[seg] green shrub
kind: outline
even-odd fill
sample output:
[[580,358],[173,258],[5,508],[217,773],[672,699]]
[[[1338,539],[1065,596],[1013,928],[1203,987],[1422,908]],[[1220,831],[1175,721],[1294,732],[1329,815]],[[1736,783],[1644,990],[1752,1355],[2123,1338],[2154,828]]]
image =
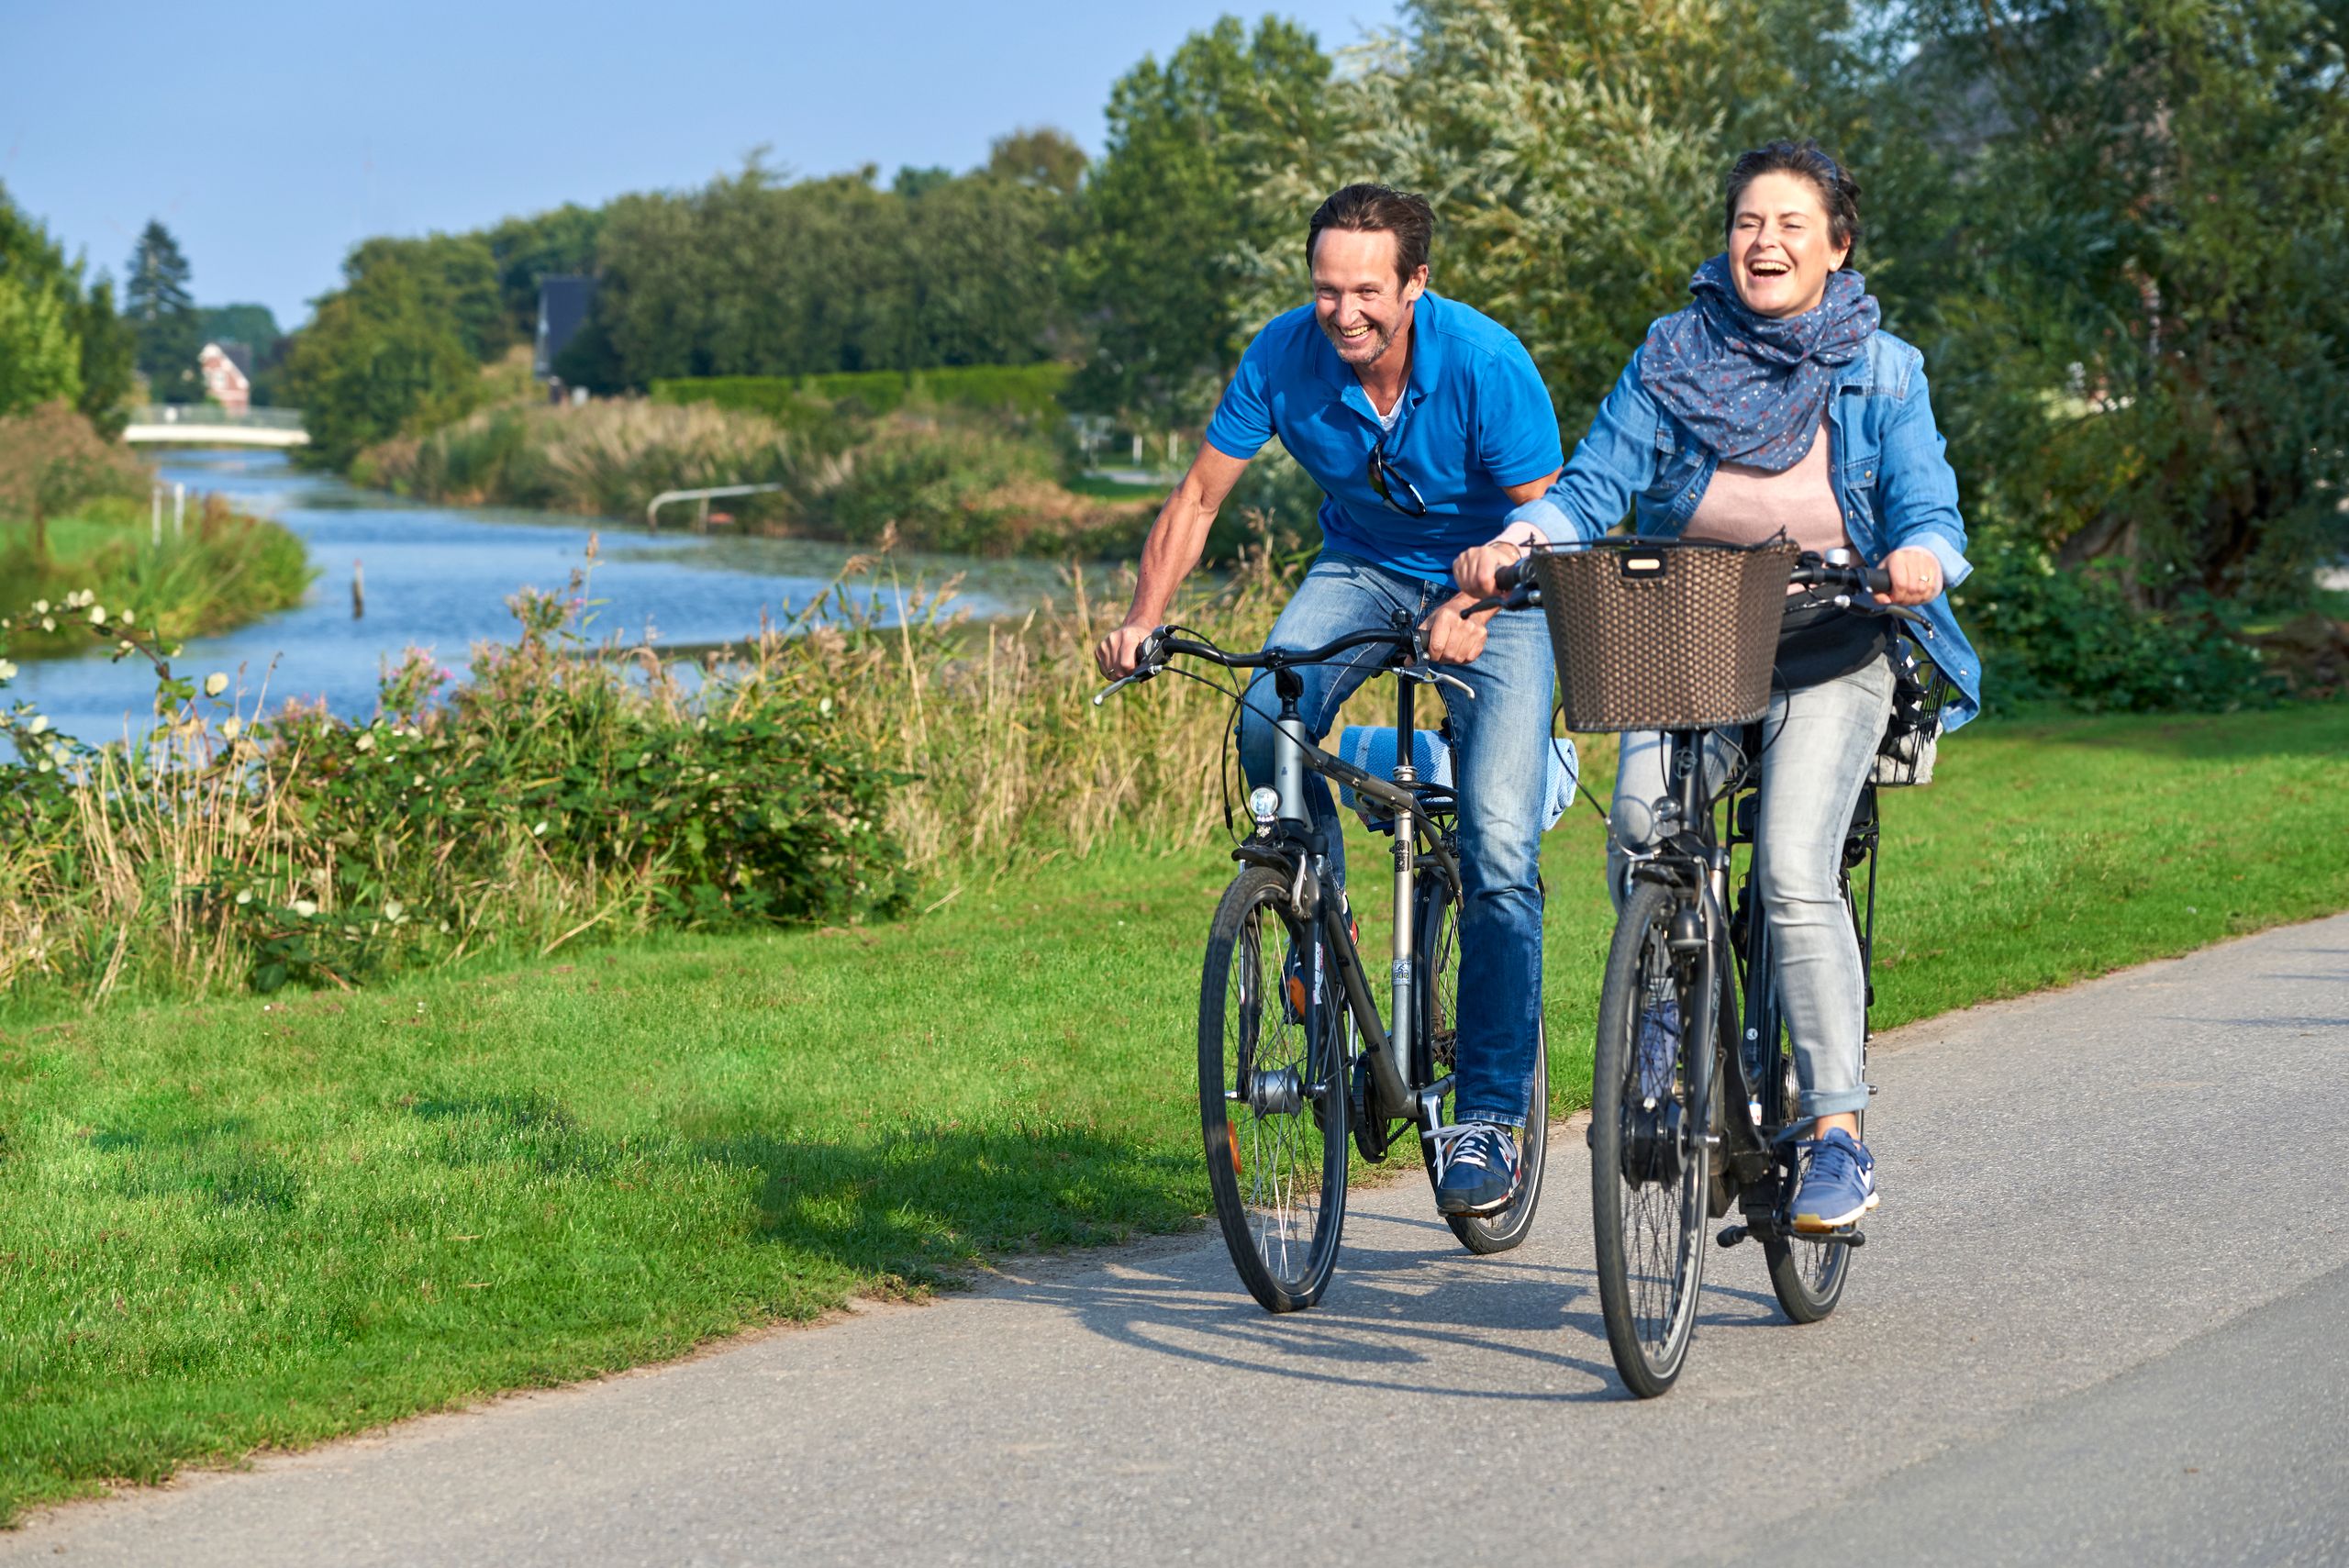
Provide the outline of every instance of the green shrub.
[[[297,707],[270,718],[239,706],[223,673],[197,687],[161,662],[161,644],[135,629],[119,646],[158,659],[158,727],[133,745],[93,749],[63,738],[22,704],[0,714],[0,731],[22,761],[0,767],[0,984],[49,984],[95,1002],[122,986],[171,995],[299,983],[358,984],[378,972],[454,959],[495,944],[546,952],[585,935],[749,923],[853,919],[898,912],[914,884],[889,817],[899,773],[884,765],[828,694],[829,673],[780,637],[699,671],[692,693],[664,666],[610,659],[584,636],[585,583],[577,576],[566,595],[518,595],[518,640],[477,651],[469,684],[444,698],[449,672],[415,651],[385,678],[378,717],[362,724]],[[58,606],[60,615],[116,639],[120,617],[81,592]],[[0,658],[0,688],[16,673]]]
[[2058,570],[2035,551],[2000,546],[1990,550],[1951,602],[1983,645],[1988,705],[2054,699],[2089,712],[2219,711],[2272,704],[2281,698],[2281,682],[2266,667],[2259,651],[2234,634],[2208,600],[2190,600],[2171,610],[2153,611],[2133,601],[2123,575],[2103,569]]

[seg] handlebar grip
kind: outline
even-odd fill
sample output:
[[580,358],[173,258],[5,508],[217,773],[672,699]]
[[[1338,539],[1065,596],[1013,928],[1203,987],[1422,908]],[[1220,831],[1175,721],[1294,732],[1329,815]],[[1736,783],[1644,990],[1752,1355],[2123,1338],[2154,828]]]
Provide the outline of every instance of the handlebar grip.
[[1496,573],[1495,582],[1499,593],[1505,595],[1532,582],[1532,557],[1527,555]]
[[1890,572],[1884,567],[1869,567],[1862,574],[1863,586],[1871,594],[1879,596],[1886,596],[1891,593],[1893,585]]

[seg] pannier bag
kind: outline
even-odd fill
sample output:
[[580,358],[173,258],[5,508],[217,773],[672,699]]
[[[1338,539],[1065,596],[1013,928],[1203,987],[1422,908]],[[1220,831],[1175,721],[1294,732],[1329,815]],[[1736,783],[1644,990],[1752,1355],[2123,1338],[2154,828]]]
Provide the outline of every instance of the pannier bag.
[[1896,677],[1892,710],[1874,763],[1874,783],[1879,787],[1903,787],[1932,783],[1942,725],[1940,714],[1950,689],[1949,682],[1918,651],[1908,637],[1895,639],[1887,654]]

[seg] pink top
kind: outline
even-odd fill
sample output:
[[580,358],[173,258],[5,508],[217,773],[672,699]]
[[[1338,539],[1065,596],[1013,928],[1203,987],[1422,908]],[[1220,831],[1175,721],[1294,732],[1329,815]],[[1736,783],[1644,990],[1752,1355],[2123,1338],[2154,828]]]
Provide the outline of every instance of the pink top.
[[[1831,434],[1825,419],[1805,457],[1790,469],[1775,473],[1735,462],[1720,462],[1681,538],[1752,546],[1771,539],[1782,531],[1801,549],[1819,552],[1852,547],[1829,477]],[[1496,539],[1527,547],[1546,542],[1544,532],[1528,521],[1508,526]]]
[[1783,533],[1802,550],[1821,552],[1851,545],[1829,476],[1830,434],[1824,422],[1805,456],[1791,468],[1774,473],[1734,462],[1720,462],[1681,537],[1742,545],[1760,544]]

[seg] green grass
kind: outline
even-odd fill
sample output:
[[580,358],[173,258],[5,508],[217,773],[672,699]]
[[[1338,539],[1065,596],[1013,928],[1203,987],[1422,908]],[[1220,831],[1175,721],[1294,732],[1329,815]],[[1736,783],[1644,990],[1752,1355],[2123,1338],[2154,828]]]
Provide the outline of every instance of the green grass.
[[127,502],[112,499],[93,503],[76,514],[52,518],[47,525],[48,561],[34,562],[29,523],[0,520],[0,613],[16,620],[6,641],[17,655],[80,651],[94,639],[61,611],[52,616],[58,629],[44,632],[30,606],[42,599],[57,606],[71,592],[88,588],[114,615],[132,607],[140,621],[173,639],[224,631],[299,603],[314,574],[300,539],[277,523],[238,514],[219,505],[192,507],[178,535],[166,523],[161,545],[151,543],[150,513]]
[[[373,991],[0,1022],[0,1513],[264,1446],[296,1445],[512,1387],[549,1384],[672,1355],[745,1326],[818,1316],[855,1294],[929,1287],[986,1256],[1179,1228],[1203,1209],[1191,1030],[1202,929],[1229,865],[1212,851],[1163,858],[1127,850],[963,888],[928,917],[886,928],[651,941],[524,971],[451,974]],[[1947,743],[1936,784],[1887,798],[1877,1024],[1880,1028],[2349,906],[2349,704],[2221,717],[1983,725]],[[1558,1110],[1586,1100],[1595,984],[1608,934],[1596,819],[1581,807],[1549,841],[1548,994]],[[1368,843],[1356,848],[1366,914],[1384,903]]]

